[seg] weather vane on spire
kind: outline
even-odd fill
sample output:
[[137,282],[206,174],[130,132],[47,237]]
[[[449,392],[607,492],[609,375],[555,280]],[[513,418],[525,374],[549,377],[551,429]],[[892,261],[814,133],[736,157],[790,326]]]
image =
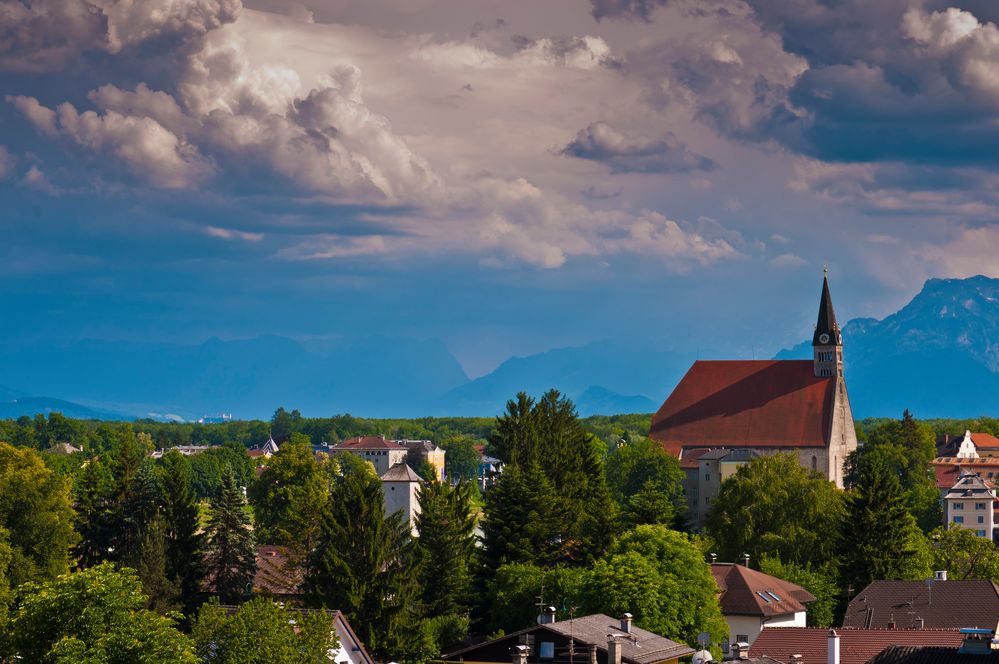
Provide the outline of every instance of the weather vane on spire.
[[828,275],[828,264],[824,264],[823,267],[823,272],[825,277],[829,276]]

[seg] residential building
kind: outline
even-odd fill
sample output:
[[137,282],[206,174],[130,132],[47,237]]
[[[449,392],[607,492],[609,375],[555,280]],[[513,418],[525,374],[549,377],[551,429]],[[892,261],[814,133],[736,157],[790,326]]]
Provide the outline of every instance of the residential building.
[[480,490],[483,491],[492,486],[503,471],[504,464],[502,460],[482,453],[481,456],[478,471],[478,481]]
[[688,504],[691,508],[688,514],[693,526],[699,529],[703,527],[707,514],[720,491],[722,482],[734,474],[738,469],[760,454],[756,449],[733,449],[719,448],[700,451],[690,456],[697,464],[682,465],[685,475],[684,487],[688,497]]
[[617,620],[602,613],[554,622],[554,608],[550,607],[540,619],[540,624],[479,644],[458,649],[441,655],[443,660],[471,664],[497,663],[510,664],[512,651],[515,662],[519,654],[521,664],[536,663],[567,664],[571,661],[586,664],[674,664],[696,652],[692,648],[634,626],[630,613]]
[[176,451],[185,456],[191,456],[220,446],[181,445],[173,447],[157,449],[150,454],[151,458],[157,459],[163,457],[167,452]]
[[420,513],[419,490],[424,480],[418,476],[406,462],[400,462],[380,476],[384,498],[384,511],[386,515],[401,511],[410,524],[413,534],[416,535],[416,517]]
[[356,436],[345,440],[340,443],[329,448],[330,452],[337,453],[348,452],[372,463],[377,474],[381,476],[394,466],[405,462],[409,453],[407,448],[394,441],[388,440],[383,436]]
[[407,463],[415,470],[427,465],[433,468],[435,475],[439,481],[443,481],[445,477],[445,462],[446,454],[444,450],[428,440],[414,440],[403,439],[393,441],[407,449]]
[[66,456],[82,452],[83,450],[68,443],[63,442],[54,444],[45,450],[46,453],[58,455],[62,456]]
[[964,637],[958,629],[945,630],[931,629],[871,629],[839,628],[835,629],[803,627],[766,627],[749,650],[750,657],[768,656],[782,663],[807,664],[866,664],[885,649],[892,646],[934,646],[959,647]]
[[253,589],[254,593],[272,597],[283,602],[295,604],[304,601],[304,591],[302,586],[304,579],[304,568],[292,557],[289,547],[274,545],[262,545],[257,547],[256,563],[257,567],[253,582]]
[[[651,420],[650,436],[678,458],[685,469],[692,470],[693,464],[685,462],[691,457],[703,458],[707,451],[722,449],[752,449],[756,454],[793,453],[801,465],[818,472],[842,488],[843,484],[843,464],[848,454],[858,446],[843,370],[843,339],[835,316],[827,279],[823,279],[818,317],[812,342],[813,356],[811,360],[696,361]],[[696,487],[689,486],[687,491],[697,491],[701,506],[707,504],[706,487],[698,481]]]
[[712,563],[711,569],[719,589],[719,603],[724,617],[729,627],[729,640],[731,644],[746,643],[752,645],[764,627],[785,626],[805,627],[806,623],[807,604],[815,601],[816,597],[800,586],[752,569],[745,565],[729,563]]
[[843,619],[844,628],[878,628],[887,629],[916,628],[957,630],[961,628],[974,627],[994,629],[999,623],[999,587],[991,581],[974,579],[946,580],[946,572],[938,572],[938,581],[875,581],[859,592],[849,603]]
[[273,437],[269,437],[267,441],[256,447],[248,449],[247,453],[252,459],[269,458],[279,452],[279,445],[274,441]]
[[974,472],[964,472],[943,498],[944,516],[944,523],[947,528],[960,527],[967,528],[980,537],[992,540],[994,536],[994,512],[996,501],[995,490]]

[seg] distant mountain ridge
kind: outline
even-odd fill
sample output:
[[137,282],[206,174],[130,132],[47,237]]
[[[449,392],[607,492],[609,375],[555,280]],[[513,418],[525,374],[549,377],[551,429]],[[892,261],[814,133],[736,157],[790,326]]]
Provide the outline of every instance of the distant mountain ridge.
[[[970,417],[999,414],[999,279],[977,276],[965,279],[930,279],[913,299],[897,312],[881,320],[865,318],[851,320],[843,326],[845,373],[855,416],[897,416],[907,407],[918,417]],[[811,358],[810,341],[777,353],[777,359]]]

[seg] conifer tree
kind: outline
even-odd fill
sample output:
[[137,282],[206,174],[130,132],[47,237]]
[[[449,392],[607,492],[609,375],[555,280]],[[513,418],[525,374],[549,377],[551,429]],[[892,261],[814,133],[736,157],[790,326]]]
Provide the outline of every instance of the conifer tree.
[[107,560],[112,546],[112,504],[113,480],[110,470],[97,458],[95,457],[86,462],[76,488],[75,502],[76,528],[81,538],[75,549],[76,557],[81,567],[87,568]]
[[140,465],[128,487],[124,490],[122,499],[116,507],[113,521],[115,530],[114,559],[131,565],[138,555],[147,527],[159,514],[162,501],[162,489],[156,468],[150,460]]
[[311,602],[324,607],[340,609],[349,615],[362,640],[376,657],[417,658],[415,636],[419,631],[416,551],[409,524],[399,511],[385,517],[381,482],[367,467],[345,463],[343,471],[334,481],[331,499],[325,511],[319,543],[309,559],[306,581],[306,590]]
[[200,591],[201,581],[204,575],[204,537],[199,531],[199,509],[197,499],[192,487],[190,463],[186,457],[172,450],[163,457],[162,485],[163,489],[163,524],[168,578],[177,585],[186,603]]
[[424,606],[428,616],[440,616],[467,613],[471,578],[471,565],[475,555],[475,518],[472,513],[470,485],[467,481],[454,486],[435,480],[428,482],[421,487],[419,496],[420,512],[416,519],[420,557],[420,581]]
[[167,576],[168,557],[165,536],[165,525],[162,517],[158,516],[145,526],[134,558],[128,566],[135,568],[141,582],[143,591],[148,597],[146,607],[161,614],[176,609],[180,593],[178,586]]
[[877,456],[860,469],[854,491],[849,500],[848,511],[840,542],[842,579],[857,592],[874,580],[924,579],[929,575],[931,559],[928,543],[907,507],[905,495],[897,476],[888,465]]
[[211,514],[207,529],[207,543],[205,561],[205,571],[212,588],[221,598],[223,602],[232,602],[244,595],[256,572],[256,549],[244,498],[231,469],[227,467],[223,475],[222,485],[218,494],[212,501]]

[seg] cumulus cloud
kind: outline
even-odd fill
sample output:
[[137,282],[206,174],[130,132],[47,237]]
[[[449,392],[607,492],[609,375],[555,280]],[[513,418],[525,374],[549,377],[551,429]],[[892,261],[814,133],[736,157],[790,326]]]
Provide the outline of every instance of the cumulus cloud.
[[36,165],[32,165],[25,174],[21,180],[21,185],[53,196],[61,195],[62,191],[57,187],[53,185],[43,171]]
[[560,152],[564,155],[603,163],[609,166],[612,173],[640,172],[645,173],[688,173],[694,171],[709,171],[716,165],[711,159],[693,152],[669,131],[656,139],[643,139],[623,134],[604,121],[597,121],[579,131],[575,139],[566,145]]
[[4,146],[0,144],[0,181],[9,177],[14,173],[16,167],[17,161],[16,157]]
[[203,231],[207,236],[225,240],[239,240],[247,242],[260,242],[264,237],[263,233],[241,231],[234,229],[211,226],[206,226]]
[[807,261],[798,255],[791,253],[784,253],[770,259],[769,263],[772,267],[781,268],[793,268],[807,265]]

